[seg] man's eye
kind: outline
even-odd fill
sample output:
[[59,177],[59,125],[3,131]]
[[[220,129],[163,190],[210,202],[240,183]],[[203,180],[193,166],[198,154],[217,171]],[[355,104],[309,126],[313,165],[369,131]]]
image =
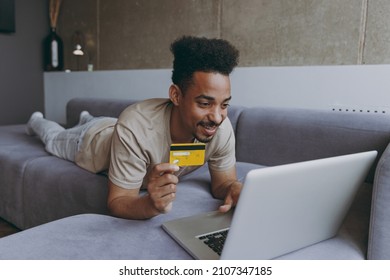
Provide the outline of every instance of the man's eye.
[[199,102],[198,104],[202,107],[206,107],[210,106],[210,103],[206,102]]
[[231,105],[228,103],[224,104],[222,104],[222,108],[225,109],[229,107]]

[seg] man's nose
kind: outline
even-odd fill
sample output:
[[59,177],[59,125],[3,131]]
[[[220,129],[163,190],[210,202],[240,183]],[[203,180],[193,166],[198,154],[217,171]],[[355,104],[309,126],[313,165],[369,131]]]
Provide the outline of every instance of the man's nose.
[[225,117],[223,112],[222,109],[217,107],[212,109],[209,115],[209,120],[213,122],[218,125],[222,122]]

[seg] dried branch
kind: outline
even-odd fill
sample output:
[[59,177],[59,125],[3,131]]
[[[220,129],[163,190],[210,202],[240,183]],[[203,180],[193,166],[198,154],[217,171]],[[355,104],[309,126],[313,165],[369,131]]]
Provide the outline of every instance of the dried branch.
[[58,17],[62,0],[50,0],[49,6],[49,10],[50,24],[51,28],[56,28],[57,24]]

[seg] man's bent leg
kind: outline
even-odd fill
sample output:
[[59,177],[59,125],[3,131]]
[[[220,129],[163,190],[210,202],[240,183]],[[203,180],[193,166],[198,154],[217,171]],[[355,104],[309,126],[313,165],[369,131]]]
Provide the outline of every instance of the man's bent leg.
[[82,111],[80,114],[78,126],[83,125],[90,121],[92,121],[95,117],[91,115],[88,111]]
[[29,135],[37,135],[44,144],[45,144],[59,133],[65,130],[64,128],[57,123],[53,121],[48,120],[44,118],[42,113],[40,112],[36,112],[31,115],[30,119],[27,124],[26,129],[26,133]]
[[77,152],[82,138],[84,134],[93,124],[98,118],[95,118],[86,111],[80,113],[80,122],[74,127],[69,129],[65,129],[56,122],[45,119],[41,112],[36,112],[31,115],[26,127],[26,133],[31,136],[37,135],[44,144],[46,151],[60,158],[65,159],[70,161],[74,161]]
[[60,158],[68,160],[73,162],[75,158],[76,153],[78,149],[78,144],[80,140],[80,137],[82,130],[80,126],[77,126],[81,129],[70,129],[64,130],[56,135],[55,137],[50,139],[46,144],[45,149],[50,153]]
[[46,143],[46,150],[50,153],[64,159],[74,162],[77,151],[78,152],[81,142],[86,131],[90,129],[100,118],[95,118],[89,119],[88,117],[88,122],[62,131],[55,136]]

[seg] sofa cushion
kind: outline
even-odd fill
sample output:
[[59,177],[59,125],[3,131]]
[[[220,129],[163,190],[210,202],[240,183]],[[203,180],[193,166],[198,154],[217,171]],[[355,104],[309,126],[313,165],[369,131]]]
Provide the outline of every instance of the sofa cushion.
[[[345,113],[328,111],[299,109],[249,108],[241,113],[237,126],[237,148],[236,155],[238,161],[244,161],[269,166],[315,159],[373,150],[377,150],[379,155],[384,151],[390,138],[390,119],[388,115],[376,114],[369,115],[362,113]],[[372,183],[376,164],[374,164],[367,180]]]
[[108,192],[106,176],[95,174],[80,168],[73,163],[53,156],[38,158],[28,164],[24,172],[24,177],[29,179],[25,181],[23,188],[24,206],[24,214],[25,216],[23,229],[32,227],[68,216],[85,213],[89,213],[108,214],[106,202]]
[[[129,259],[192,259],[161,227],[163,222],[170,220],[216,210],[222,202],[212,197],[210,193],[210,179],[206,165],[196,171],[183,177],[178,185],[176,198],[171,211],[148,220],[130,220],[120,219],[104,215],[88,214],[72,216],[35,227],[0,239],[0,259]],[[243,179],[246,173],[252,169],[262,167],[257,165],[244,163],[237,163],[238,176]],[[62,192],[56,191],[57,195],[70,196],[66,192],[66,188],[62,185]],[[70,174],[68,169],[66,174]]]
[[24,175],[26,169],[29,164],[39,158],[44,158],[49,157],[49,154],[45,151],[42,143],[35,137],[31,137],[25,134],[25,125],[11,125],[9,126],[1,126],[0,129],[0,187],[0,216],[4,219],[11,222],[16,226],[20,228],[24,228],[24,186],[28,181]]
[[75,98],[70,100],[67,104],[66,108],[66,112],[67,120],[66,127],[72,127],[76,125],[79,121],[79,116],[81,112],[85,110],[89,112],[92,116],[105,116],[118,118],[121,112],[127,107],[137,101],[136,100],[126,99],[116,99],[94,98]]
[[379,161],[375,175],[372,199],[372,205],[369,238],[370,239],[368,251],[368,259],[390,259],[390,239],[389,235],[390,229],[390,219],[389,215],[390,211],[390,144],[386,149]]
[[[221,202],[211,197],[209,190],[209,180],[206,165],[193,173],[185,176],[178,185],[177,198],[172,209],[169,213],[144,221],[128,220],[93,214],[77,215],[52,222],[0,239],[0,259],[192,259],[161,227],[161,224],[166,221],[217,209]],[[361,214],[361,208],[365,203],[359,199],[366,199],[369,186],[363,186],[358,194],[360,198],[355,201],[348,215],[344,224],[336,237],[282,256],[278,259],[365,259],[365,244],[364,236],[366,231],[360,226],[367,226],[367,215]],[[244,178],[249,170],[263,167],[244,163],[238,163],[237,168],[240,178]],[[354,223],[360,219],[365,221],[361,223]]]
[[228,110],[228,116],[231,123],[234,131],[236,132],[237,124],[238,121],[242,111],[246,108],[242,106],[230,106]]

